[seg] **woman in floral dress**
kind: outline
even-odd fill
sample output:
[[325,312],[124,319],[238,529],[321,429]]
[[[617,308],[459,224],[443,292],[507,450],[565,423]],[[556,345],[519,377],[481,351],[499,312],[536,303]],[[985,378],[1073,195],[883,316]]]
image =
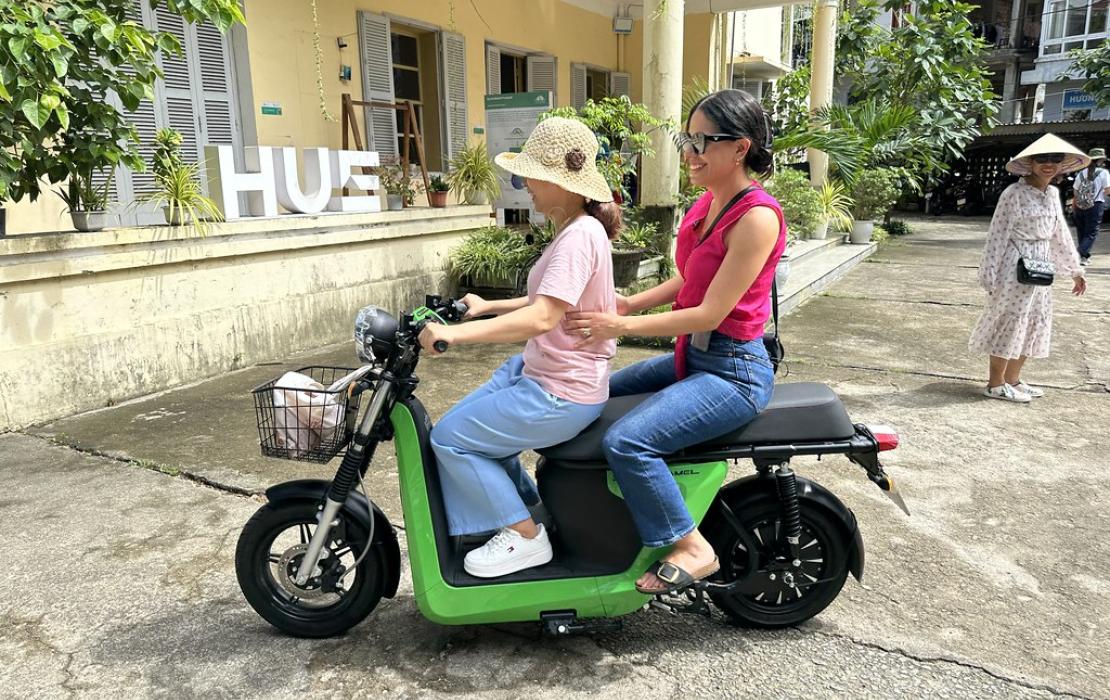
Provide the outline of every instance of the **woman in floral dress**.
[[1056,136],[1047,134],[1032,144],[1007,164],[1007,171],[1024,177],[1004,190],[998,202],[978,270],[979,285],[987,292],[987,303],[972,333],[969,343],[970,351],[989,354],[989,380],[985,396],[1024,404],[1044,394],[1043,390],[1028,385],[1022,380],[1021,371],[1027,358],[1044,358],[1049,356],[1052,321],[1052,288],[1020,283],[1017,278],[1018,258],[1052,261],[1056,280],[1072,279],[1074,295],[1082,295],[1087,289],[1078,253],[1065,220],[1057,188],[1049,184],[1056,175],[1085,168],[1089,161],[1085,154]]

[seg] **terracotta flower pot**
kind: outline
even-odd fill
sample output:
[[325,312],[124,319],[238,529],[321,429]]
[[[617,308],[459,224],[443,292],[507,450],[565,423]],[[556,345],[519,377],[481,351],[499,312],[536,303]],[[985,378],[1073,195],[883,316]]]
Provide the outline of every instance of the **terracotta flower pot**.
[[430,206],[436,208],[442,208],[446,206],[448,193],[447,191],[428,191],[428,197]]

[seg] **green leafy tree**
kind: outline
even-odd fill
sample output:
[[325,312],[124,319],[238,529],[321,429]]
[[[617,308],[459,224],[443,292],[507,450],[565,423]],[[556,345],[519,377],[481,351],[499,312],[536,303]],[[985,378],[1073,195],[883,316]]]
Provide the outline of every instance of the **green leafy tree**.
[[[0,200],[38,197],[42,178],[53,184],[74,176],[87,183],[97,173],[122,164],[140,171],[144,167],[138,148],[138,134],[128,122],[128,113],[136,110],[143,99],[154,99],[154,84],[161,74],[154,61],[158,51],[179,55],[182,50],[177,38],[167,32],[151,32],[132,19],[133,0],[0,0]],[[237,0],[145,0],[155,7],[163,5],[189,22],[211,22],[222,31],[243,19]],[[122,112],[109,102],[110,95],[118,96]]]
[[875,19],[882,9],[896,10],[905,5],[901,0],[857,0],[845,14],[838,37],[837,76],[848,81],[850,101],[869,100],[879,103],[910,108],[919,115],[912,131],[931,143],[933,152],[928,160],[906,163],[926,175],[938,173],[947,159],[961,157],[964,150],[983,130],[994,127],[999,109],[998,97],[991,89],[988,70],[982,58],[986,45],[975,36],[968,18],[975,6],[959,0],[919,0],[912,14],[903,15],[901,24],[889,32],[875,25]]
[[1103,41],[1100,45],[1092,49],[1071,51],[1070,55],[1074,62],[1067,74],[1060,76],[1060,80],[1071,80],[1077,77],[1086,79],[1083,90],[1094,97],[1099,108],[1110,106],[1110,41]]
[[901,185],[916,190],[921,189],[924,174],[938,170],[944,166],[937,158],[937,149],[920,127],[918,113],[908,106],[867,100],[850,105],[832,105],[819,111],[802,130],[782,136],[778,141],[778,147],[785,149],[815,148],[828,154],[834,174],[851,188],[865,169],[886,168],[895,173]]
[[629,198],[624,184],[625,176],[634,171],[638,157],[651,157],[655,155],[651,143],[651,133],[659,129],[670,130],[674,128],[673,122],[655,117],[645,105],[633,102],[626,96],[604,98],[599,101],[588,100],[579,111],[570,106],[553,109],[540,116],[541,120],[553,116],[577,119],[587,125],[597,136],[601,148],[597,165],[612,190],[621,192],[624,199]]

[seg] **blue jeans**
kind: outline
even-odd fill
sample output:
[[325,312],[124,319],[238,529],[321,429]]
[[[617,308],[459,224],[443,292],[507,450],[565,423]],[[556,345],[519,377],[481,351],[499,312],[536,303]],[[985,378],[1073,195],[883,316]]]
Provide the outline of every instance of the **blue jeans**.
[[431,431],[431,441],[437,460],[450,536],[455,536],[494,530],[530,518],[527,506],[538,503],[540,498],[534,481],[521,464],[518,456],[522,451],[555,445],[574,437],[599,416],[605,404],[586,405],[574,403],[548,393],[538,383],[522,374],[524,362],[518,354],[506,361],[487,382],[450,409]]
[[1105,209],[1105,202],[1096,202],[1091,209],[1075,209],[1073,217],[1076,223],[1078,240],[1078,251],[1081,257],[1085,258],[1090,256],[1091,250],[1099,232],[1100,227]]
[[615,373],[610,382],[611,396],[656,392],[653,396],[616,422],[607,432],[603,441],[605,455],[624,496],[642,540],[647,547],[660,547],[672,544],[694,530],[695,526],[675,481],[662,457],[732,431],[751,421],[770,402],[774,379],[773,369],[761,339],[742,342],[714,332],[707,352],[690,347],[687,356],[688,377],[676,382],[673,353],[640,362]]

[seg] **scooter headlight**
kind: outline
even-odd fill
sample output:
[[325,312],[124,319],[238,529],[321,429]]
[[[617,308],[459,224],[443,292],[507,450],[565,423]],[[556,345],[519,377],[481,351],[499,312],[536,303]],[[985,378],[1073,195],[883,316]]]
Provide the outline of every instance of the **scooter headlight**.
[[360,310],[355,318],[354,335],[356,354],[362,362],[378,365],[382,365],[389,361],[397,349],[396,340],[398,321],[390,314],[376,306],[370,305]]

